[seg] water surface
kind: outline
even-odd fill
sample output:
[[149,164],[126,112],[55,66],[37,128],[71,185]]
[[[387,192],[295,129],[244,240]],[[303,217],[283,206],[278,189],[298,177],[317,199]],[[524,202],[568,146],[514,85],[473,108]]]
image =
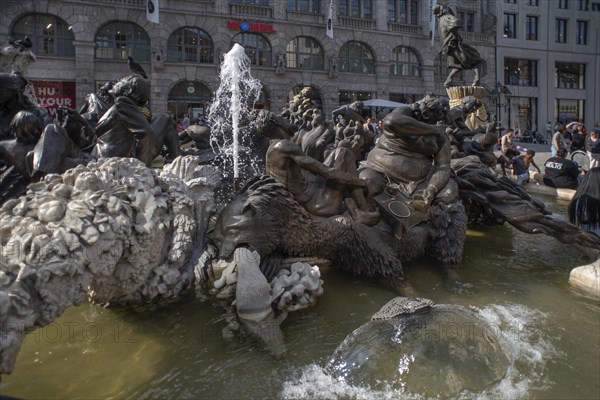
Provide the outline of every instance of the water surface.
[[[72,308],[52,324],[29,334],[17,360],[15,372],[1,379],[1,394],[31,399],[68,398],[91,399],[105,398],[166,399],[194,398],[219,399],[274,398],[423,398],[421,394],[406,388],[373,389],[337,381],[323,368],[339,344],[395,294],[371,282],[359,280],[341,271],[326,269],[323,273],[325,293],[313,308],[290,314],[283,327],[289,351],[281,360],[269,356],[260,343],[246,337],[227,342],[221,336],[224,321],[224,304],[191,296],[175,304],[149,312],[117,311],[89,305]],[[466,242],[465,259],[461,267],[464,278],[478,286],[474,295],[454,295],[445,290],[443,278],[433,260],[426,259],[406,265],[409,279],[421,295],[437,302],[472,307],[509,343],[512,361],[504,380],[478,393],[463,392],[458,398],[600,399],[600,306],[598,301],[574,289],[567,283],[570,269],[591,262],[577,247],[563,244],[546,236],[524,234],[508,226],[470,231]],[[558,201],[549,206],[561,214],[567,203]]]

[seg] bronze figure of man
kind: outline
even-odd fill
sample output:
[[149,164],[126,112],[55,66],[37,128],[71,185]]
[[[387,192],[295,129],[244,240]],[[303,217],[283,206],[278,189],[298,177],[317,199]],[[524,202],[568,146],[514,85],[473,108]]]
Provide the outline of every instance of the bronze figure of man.
[[462,70],[469,69],[473,70],[474,74],[474,78],[472,86],[478,86],[480,82],[479,73],[479,67],[483,60],[476,49],[464,43],[462,38],[457,31],[462,27],[462,21],[453,14],[451,10],[440,5],[436,5],[432,11],[438,20],[438,26],[440,37],[443,42],[443,53],[446,58],[447,65],[450,70],[449,74],[444,84],[445,88],[452,86],[452,78]]

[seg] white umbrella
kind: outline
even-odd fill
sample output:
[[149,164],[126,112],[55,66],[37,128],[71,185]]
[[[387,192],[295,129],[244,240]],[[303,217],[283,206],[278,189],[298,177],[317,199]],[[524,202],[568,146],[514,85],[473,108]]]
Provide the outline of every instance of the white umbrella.
[[393,108],[397,108],[399,107],[408,106],[407,104],[395,102],[387,100],[381,99],[370,99],[372,100],[363,101],[363,106],[368,107],[372,107]]

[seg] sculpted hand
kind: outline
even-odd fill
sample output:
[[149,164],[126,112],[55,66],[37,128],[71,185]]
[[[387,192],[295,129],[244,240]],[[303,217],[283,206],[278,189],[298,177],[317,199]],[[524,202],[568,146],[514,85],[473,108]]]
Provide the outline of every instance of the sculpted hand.
[[380,187],[373,182],[371,181],[366,181],[367,185],[367,197],[370,198],[371,198],[380,191]]
[[434,187],[430,185],[430,186],[422,191],[422,195],[423,199],[426,204],[431,204],[431,203],[434,199],[437,193],[437,191]]
[[458,134],[460,132],[459,128],[454,128],[451,126],[447,126],[445,130],[445,133],[450,136]]

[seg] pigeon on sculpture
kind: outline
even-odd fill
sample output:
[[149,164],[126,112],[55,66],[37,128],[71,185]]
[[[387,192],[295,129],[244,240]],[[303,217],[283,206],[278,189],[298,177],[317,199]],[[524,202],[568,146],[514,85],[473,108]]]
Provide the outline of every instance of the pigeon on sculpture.
[[128,66],[130,70],[132,73],[140,75],[146,79],[148,79],[148,78],[144,70],[141,65],[134,61],[132,57],[128,55]]
[[9,43],[16,47],[23,49],[32,48],[33,44],[30,38],[29,38],[27,34],[24,39],[13,40],[9,41]]

